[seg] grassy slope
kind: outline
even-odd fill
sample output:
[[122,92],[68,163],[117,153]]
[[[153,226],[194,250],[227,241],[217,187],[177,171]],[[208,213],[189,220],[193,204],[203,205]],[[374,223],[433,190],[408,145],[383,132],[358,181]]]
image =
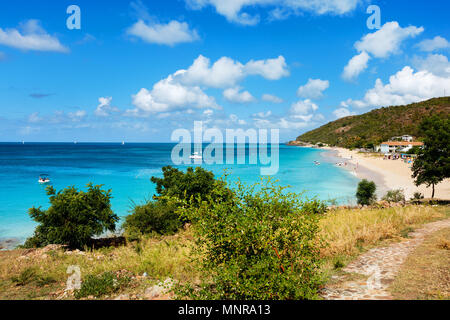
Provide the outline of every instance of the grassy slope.
[[348,147],[363,146],[367,143],[372,143],[376,144],[395,136],[409,134],[420,138],[421,134],[418,127],[423,118],[435,114],[440,114],[448,118],[450,114],[450,97],[443,97],[403,106],[396,106],[377,109],[361,115],[345,117],[329,123],[321,127],[306,133],[298,137],[296,141],[315,143],[320,142],[343,147]]
[[[80,265],[83,277],[89,274],[97,275],[107,271],[118,272],[126,270],[135,276],[127,287],[111,296],[103,296],[102,299],[108,299],[126,293],[139,299],[146,288],[168,277],[182,281],[196,282],[199,276],[189,262],[190,245],[193,243],[191,233],[188,229],[174,236],[145,239],[139,244],[129,244],[123,247],[94,250],[89,252],[67,254],[61,250],[51,251],[43,253],[39,250],[17,250],[6,252],[0,252],[0,299],[55,299],[62,296],[68,276],[66,272],[68,265]],[[405,231],[431,221],[448,218],[450,214],[450,207],[411,206],[403,208],[377,209],[369,210],[341,209],[328,213],[321,221],[321,232],[329,244],[322,254],[326,262],[324,268],[325,277],[332,274],[337,260],[345,263],[366,250],[383,242],[398,240],[402,235],[406,236]],[[31,274],[22,284],[12,281],[26,272]],[[145,278],[141,276],[145,272],[149,275]]]

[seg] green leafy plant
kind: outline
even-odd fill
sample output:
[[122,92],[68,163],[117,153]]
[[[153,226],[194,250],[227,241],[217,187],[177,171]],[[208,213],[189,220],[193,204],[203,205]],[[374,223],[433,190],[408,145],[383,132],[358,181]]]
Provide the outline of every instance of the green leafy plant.
[[120,274],[115,274],[112,272],[106,272],[99,275],[88,275],[83,281],[80,289],[75,291],[74,295],[76,299],[80,299],[86,297],[92,296],[98,298],[110,294],[114,293],[118,291],[130,283],[131,279],[129,276]]
[[382,200],[394,203],[405,202],[405,197],[404,193],[402,189],[398,189],[396,190],[391,190],[386,193],[385,196],[383,196]]
[[319,253],[322,243],[318,238],[318,221],[325,206],[312,205],[307,201],[302,201],[301,195],[285,192],[284,188],[276,186],[270,179],[265,183],[256,184],[250,187],[245,186],[239,182],[234,190],[233,197],[221,202],[216,202],[211,198],[203,203],[197,208],[188,205],[179,210],[191,220],[196,240],[196,245],[193,252],[193,263],[204,276],[199,286],[185,285],[179,286],[176,291],[179,296],[195,299],[315,299],[322,279],[319,269],[321,263]]
[[376,184],[365,179],[363,179],[363,180],[359,182],[356,194],[357,199],[357,203],[361,205],[369,205],[375,202],[376,200],[376,193],[375,195],[376,188]]
[[131,240],[139,237],[139,235],[155,233],[160,234],[173,234],[183,225],[180,218],[176,211],[177,207],[173,202],[161,201],[156,201],[154,202],[149,202],[143,205],[136,205],[133,210],[132,214],[127,216],[123,227],[127,236],[129,236]]
[[40,247],[52,244],[61,244],[66,245],[70,248],[76,248],[81,249],[88,245],[93,236],[99,235],[106,231],[114,231],[116,223],[119,219],[117,215],[112,212],[110,203],[111,195],[111,190],[105,191],[100,188],[103,186],[95,186],[89,183],[87,192],[78,190],[74,187],[69,187],[58,192],[51,186],[47,187],[47,195],[49,195],[51,205],[48,210],[33,207],[29,211],[30,216],[39,224],[36,228],[34,235],[25,242],[25,247]]
[[[231,191],[225,188],[225,184],[220,180],[216,180],[213,173],[200,167],[195,168],[190,167],[184,172],[170,166],[162,167],[163,174],[163,178],[153,177],[152,176],[151,181],[156,184],[156,190],[158,195],[154,197],[156,200],[170,197],[185,200],[195,199],[192,203],[193,205],[197,205],[204,199],[211,197],[217,201],[221,201],[230,196]],[[219,189],[225,189],[229,192],[215,192]]]

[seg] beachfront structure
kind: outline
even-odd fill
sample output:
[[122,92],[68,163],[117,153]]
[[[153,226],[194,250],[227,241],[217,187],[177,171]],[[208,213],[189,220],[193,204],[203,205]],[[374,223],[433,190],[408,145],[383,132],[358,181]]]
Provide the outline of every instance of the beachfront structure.
[[388,141],[398,141],[413,142],[414,138],[413,136],[409,135],[402,135],[404,136],[399,136],[393,137]]
[[389,142],[385,142],[381,143],[380,148],[380,152],[385,154],[390,153],[405,152],[409,151],[412,147],[417,146],[422,147],[424,143],[420,142],[398,141],[387,141]]

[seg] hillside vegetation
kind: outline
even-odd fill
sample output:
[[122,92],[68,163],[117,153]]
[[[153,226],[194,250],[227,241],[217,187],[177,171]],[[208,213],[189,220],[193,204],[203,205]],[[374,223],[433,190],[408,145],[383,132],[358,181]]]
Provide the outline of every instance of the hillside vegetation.
[[422,136],[419,126],[422,120],[427,117],[433,115],[439,115],[443,117],[449,117],[450,113],[450,97],[442,97],[402,106],[394,106],[377,109],[361,115],[345,117],[329,123],[321,127],[306,133],[298,137],[295,141],[311,143],[315,144],[319,142],[335,146],[350,148],[359,147],[371,147],[371,144],[378,144],[392,137],[408,134],[413,136],[419,140]]

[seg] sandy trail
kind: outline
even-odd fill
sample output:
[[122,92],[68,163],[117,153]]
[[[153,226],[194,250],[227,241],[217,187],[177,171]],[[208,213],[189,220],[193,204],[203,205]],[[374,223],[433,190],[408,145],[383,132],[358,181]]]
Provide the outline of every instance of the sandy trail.
[[450,219],[448,219],[427,224],[420,229],[410,234],[411,238],[407,240],[384,247],[375,248],[370,250],[345,267],[343,271],[349,273],[362,275],[369,278],[366,280],[346,281],[341,277],[336,276],[332,279],[338,282],[331,284],[325,287],[322,292],[322,298],[329,300],[376,300],[393,299],[388,291],[389,286],[394,280],[397,273],[409,254],[423,242],[426,236],[445,228],[450,228]]

